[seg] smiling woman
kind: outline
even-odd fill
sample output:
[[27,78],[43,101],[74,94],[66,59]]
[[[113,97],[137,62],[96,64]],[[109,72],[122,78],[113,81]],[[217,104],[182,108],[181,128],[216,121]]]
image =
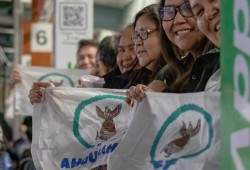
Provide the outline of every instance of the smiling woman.
[[203,1],[197,0],[189,0],[193,12],[197,19],[197,23],[200,30],[203,34],[207,36],[207,38],[211,41],[218,47],[220,47],[220,16],[219,18],[220,13],[220,9],[219,0],[210,1],[206,0],[201,0]]
[[164,32],[171,42],[172,42],[179,48],[184,51],[192,54],[194,58],[196,58],[200,55],[198,50],[197,49],[200,43],[205,37],[200,31],[198,28],[196,21],[189,4],[188,2],[181,0],[168,0],[164,1],[162,0],[161,2],[161,6],[160,10],[163,28]]
[[131,38],[131,37],[134,33],[134,29],[132,25],[133,24],[129,24],[122,32],[121,30],[121,37],[119,42],[117,60],[117,64],[121,73],[124,73],[133,69],[136,68],[137,64],[138,64],[136,56],[134,49],[134,43]]
[[139,61],[139,65],[150,72],[152,72],[150,78],[149,82],[151,82],[155,76],[158,71],[165,65],[165,61],[161,53],[160,34],[160,32],[158,28],[160,24],[157,7],[156,3],[148,6],[144,8],[136,14],[134,22],[134,29],[135,33],[132,37],[132,39],[134,43],[134,47],[137,57]]
[[[135,51],[136,53],[141,67],[145,67],[150,70],[153,71],[155,67],[157,60],[161,55],[160,51],[161,53],[160,37],[157,22],[159,22],[157,18],[157,11],[154,11],[154,6],[152,5],[146,8],[137,14],[135,18],[134,25],[135,32],[133,36],[132,37],[133,42],[134,40],[135,47]],[[149,12],[153,13],[154,12],[156,13],[153,18],[149,13]]]
[[[160,12],[161,16],[163,33],[162,44],[166,44],[167,38],[174,44],[175,55],[171,55],[169,47],[163,48],[163,53],[167,61],[167,63],[171,63],[166,71],[165,82],[167,79],[168,75],[174,75],[174,82],[165,90],[168,92],[187,92],[202,91],[205,89],[206,83],[208,79],[218,68],[218,53],[212,57],[200,57],[206,54],[214,48],[212,44],[198,28],[197,21],[191,9],[189,2],[185,0],[160,0]],[[203,69],[206,64],[208,70]],[[180,57],[184,54],[185,57]],[[182,55],[180,52],[182,50]]]

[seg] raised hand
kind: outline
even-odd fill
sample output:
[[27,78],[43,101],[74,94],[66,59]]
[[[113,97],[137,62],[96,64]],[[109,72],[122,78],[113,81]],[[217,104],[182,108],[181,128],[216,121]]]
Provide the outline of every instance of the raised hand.
[[49,82],[34,82],[30,91],[29,94],[30,103],[32,104],[36,103],[40,103],[41,102],[42,94],[41,90],[48,87],[55,87],[53,83]]
[[11,74],[10,81],[10,85],[12,89],[15,85],[16,84],[21,82],[22,81],[22,77],[21,70],[19,68],[15,67],[12,72]]

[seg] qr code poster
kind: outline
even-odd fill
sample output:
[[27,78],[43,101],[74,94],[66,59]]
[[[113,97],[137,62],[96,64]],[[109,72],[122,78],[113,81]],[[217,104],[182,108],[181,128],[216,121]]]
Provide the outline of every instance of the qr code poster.
[[87,18],[88,11],[87,4],[83,2],[84,3],[62,3],[64,2],[60,3],[59,13],[60,18],[59,23],[61,31],[62,30],[82,30],[87,30],[88,24],[88,16]]

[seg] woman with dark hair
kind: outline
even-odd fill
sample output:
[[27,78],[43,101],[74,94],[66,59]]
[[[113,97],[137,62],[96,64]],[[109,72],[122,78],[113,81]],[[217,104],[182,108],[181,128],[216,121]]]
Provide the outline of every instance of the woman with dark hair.
[[132,34],[132,41],[133,39],[135,45],[134,47],[139,63],[140,67],[142,67],[142,69],[138,71],[135,75],[134,79],[143,75],[145,76],[144,80],[146,81],[142,84],[148,84],[152,81],[153,81],[155,77],[159,71],[166,63],[161,53],[160,30],[159,26],[161,25],[160,22],[158,15],[158,8],[156,4],[152,4],[144,8],[136,14],[134,22],[134,30],[135,32],[133,36]]
[[96,58],[96,62],[97,64],[96,69],[98,70],[98,74],[99,76],[103,76],[108,73],[115,69],[117,67],[116,58],[118,51],[118,45],[120,37],[120,35],[114,35],[110,36],[106,36],[100,43],[97,50]]

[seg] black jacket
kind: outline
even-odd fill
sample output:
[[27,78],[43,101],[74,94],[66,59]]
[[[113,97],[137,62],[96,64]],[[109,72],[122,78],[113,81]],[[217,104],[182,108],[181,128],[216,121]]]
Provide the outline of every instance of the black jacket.
[[220,53],[218,52],[214,52],[212,53],[208,53],[201,57],[196,60],[191,71],[190,77],[188,82],[186,86],[184,88],[184,92],[197,92],[204,91],[207,83],[209,79],[220,67],[219,61],[219,57]]
[[148,68],[144,68],[128,71],[126,72],[121,74],[119,70],[119,68],[118,68],[103,76],[105,83],[103,86],[103,88],[122,89],[127,89],[131,86],[134,86],[138,84],[142,84],[147,85],[150,81],[152,73],[153,72],[147,69]]
[[105,81],[105,85],[104,83],[103,88],[106,88],[117,89],[119,81],[119,79],[117,78],[121,73],[118,67],[115,68],[115,69],[103,76],[103,77]]

